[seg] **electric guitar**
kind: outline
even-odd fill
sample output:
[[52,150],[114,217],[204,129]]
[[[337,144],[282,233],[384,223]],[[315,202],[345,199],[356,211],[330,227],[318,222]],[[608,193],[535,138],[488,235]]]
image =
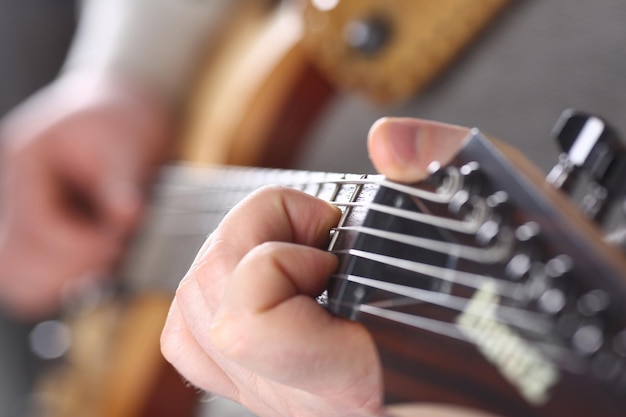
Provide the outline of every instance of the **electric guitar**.
[[[626,410],[626,259],[616,246],[607,242],[603,228],[610,228],[618,237],[624,221],[624,199],[626,187],[626,149],[602,119],[568,111],[559,123],[557,137],[563,148],[562,158],[546,180],[514,151],[496,146],[474,129],[455,158],[443,167],[434,161],[429,179],[414,185],[398,184],[377,176],[234,168],[204,169],[172,166],[164,175],[167,180],[158,187],[154,207],[127,270],[136,286],[156,285],[154,278],[159,276],[163,290],[170,291],[185,272],[202,242],[230,208],[256,188],[270,183],[290,186],[332,202],[344,211],[340,222],[332,232],[329,248],[342,262],[321,302],[335,314],[362,322],[371,332],[378,346],[385,373],[387,403],[427,402],[459,405],[508,417],[625,416]],[[570,191],[574,200],[568,198],[558,188]]]

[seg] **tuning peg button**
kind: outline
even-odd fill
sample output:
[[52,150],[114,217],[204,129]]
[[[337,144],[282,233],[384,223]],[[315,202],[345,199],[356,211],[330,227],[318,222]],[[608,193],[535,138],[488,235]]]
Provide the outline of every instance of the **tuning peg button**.
[[484,185],[485,179],[481,172],[479,162],[472,161],[464,165],[459,168],[459,172],[461,176],[463,184],[463,188],[472,194],[477,194],[481,190]]
[[572,270],[573,266],[573,261],[571,257],[567,255],[558,255],[546,262],[546,273],[551,279],[560,278],[564,276]]
[[614,337],[613,342],[613,348],[616,353],[622,357],[626,358],[626,330],[623,330],[620,332]]
[[565,111],[558,120],[553,130],[553,134],[561,148],[575,166],[584,167],[589,170],[594,177],[601,178],[612,158],[612,153],[608,151],[609,145],[617,140],[615,133],[603,120],[596,116],[570,109]]
[[598,326],[593,324],[586,324],[577,329],[572,338],[572,342],[576,350],[583,354],[587,355],[592,354],[598,351],[602,345],[604,341],[602,329]]
[[577,304],[579,312],[583,315],[587,316],[591,316],[601,312],[605,310],[609,307],[610,300],[608,294],[602,290],[597,289],[589,292],[580,297]]
[[[566,156],[568,163],[574,166],[573,171],[580,169],[587,172],[590,178],[606,189],[610,196],[623,196],[626,192],[626,184],[623,180],[626,175],[626,147],[622,142],[615,130],[599,117],[572,110],[564,112],[554,128],[553,133]],[[556,179],[557,175],[548,175]]]
[[481,225],[476,233],[476,241],[480,246],[485,247],[489,246],[496,242],[500,233],[500,226],[498,221],[492,220],[488,220]]
[[471,195],[467,190],[463,189],[456,192],[452,197],[449,202],[448,207],[449,211],[460,218],[464,218],[471,213],[472,209]]
[[508,278],[515,281],[519,281],[528,275],[532,265],[532,261],[528,255],[523,253],[521,253],[514,256],[507,264],[505,268],[505,273]]
[[540,226],[535,222],[527,222],[517,228],[515,232],[515,236],[518,241],[522,243],[533,243],[538,237],[540,233]]

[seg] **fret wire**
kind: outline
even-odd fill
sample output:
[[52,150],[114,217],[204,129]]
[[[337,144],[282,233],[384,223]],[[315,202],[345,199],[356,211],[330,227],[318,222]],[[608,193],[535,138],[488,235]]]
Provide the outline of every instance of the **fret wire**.
[[316,192],[315,192],[314,196],[318,198],[320,198],[320,196],[323,186],[323,184],[319,183],[321,184],[317,184]]
[[[341,188],[341,184],[339,183],[334,183],[335,187],[331,196],[329,200],[329,202],[335,202],[339,194]],[[343,176],[343,179],[345,179],[345,173]]]
[[[418,248],[441,253],[453,253],[458,257],[482,263],[496,263],[506,258],[510,251],[509,245],[498,245],[488,248],[479,248],[415,236],[362,226],[343,226],[332,229],[339,232],[352,231],[377,237],[396,242],[406,244]],[[508,242],[508,237],[504,237],[503,240]]]
[[[336,201],[340,193],[343,184],[336,183],[331,197],[329,201],[332,204],[336,205]],[[338,238],[338,234],[334,233],[332,236],[328,246],[328,251],[331,251],[334,247]],[[338,226],[342,226],[345,222],[347,218],[348,214],[347,215],[347,210],[344,210],[338,222]]]
[[459,284],[467,287],[479,289],[484,285],[486,281],[496,281],[496,285],[498,290],[498,294],[514,299],[518,289],[518,285],[491,277],[437,266],[419,262],[369,252],[355,249],[346,249],[344,250],[333,250],[332,253],[350,255],[406,270],[445,281]]
[[[415,300],[437,305],[461,312],[465,310],[470,300],[468,299],[436,291],[417,288],[399,284],[376,280],[370,278],[349,274],[336,274],[332,276],[342,279],[357,283],[372,288],[378,289],[398,295],[405,296]],[[524,330],[543,335],[551,332],[553,328],[543,315],[529,311],[513,307],[497,304],[498,312],[501,316],[500,322],[515,326]],[[482,302],[488,306],[494,303]]]
[[[251,192],[264,186],[277,185],[282,185],[287,187],[296,189],[299,187],[314,185],[320,186],[327,185],[380,185],[380,181],[376,180],[337,179],[333,180],[298,182],[289,182],[271,181],[259,183],[251,186],[227,187],[221,187],[212,183],[208,185],[199,185],[192,190],[188,190],[191,187],[185,186],[183,190],[169,190],[168,194],[171,196],[177,196],[173,194],[188,196],[193,196],[212,193],[220,193],[225,191],[238,192]],[[175,188],[167,184],[164,188],[168,187]]]
[[[328,200],[329,203],[333,204],[336,200],[339,194],[341,187],[341,185],[336,183],[335,185],[334,183],[334,188]],[[331,236],[329,244],[327,249],[329,250],[335,246],[337,238],[337,234],[335,234],[331,232]],[[339,220],[338,225],[342,225],[344,220],[345,221],[344,213],[342,213],[342,215]],[[345,173],[343,177],[345,178]]]
[[[343,212],[337,226],[342,227],[345,223],[353,208],[347,207]],[[337,242],[339,234],[334,232],[331,237],[329,245],[327,251],[332,252]],[[350,201],[353,202],[358,198],[360,193],[362,189],[362,186],[356,186],[350,198]],[[338,290],[338,294],[342,297],[345,290],[345,285],[342,285]],[[340,191],[337,189],[331,202],[334,204],[335,203]]]
[[[324,185],[334,185],[337,187],[337,191],[340,190],[342,185],[354,185],[375,184],[375,182],[360,181],[354,180],[344,180],[342,181],[318,181],[314,183],[318,188],[315,194],[318,197]],[[153,204],[160,212],[170,213],[165,210],[169,209],[172,214],[182,214],[207,212],[215,208],[201,210],[188,208],[182,209],[176,205],[177,201],[175,200],[168,208],[168,206]],[[169,200],[179,197],[195,197],[208,194],[223,194],[224,190],[216,189],[212,189],[192,194],[172,193],[161,195],[161,200],[166,198]],[[250,187],[245,189],[237,190],[228,189],[230,193],[240,192],[243,196],[251,193],[260,188],[260,187]],[[336,194],[330,197],[331,201],[337,198]],[[276,184],[279,185],[284,185],[290,187],[294,185]],[[302,183],[306,186],[312,183]],[[170,203],[172,201],[166,201]]]

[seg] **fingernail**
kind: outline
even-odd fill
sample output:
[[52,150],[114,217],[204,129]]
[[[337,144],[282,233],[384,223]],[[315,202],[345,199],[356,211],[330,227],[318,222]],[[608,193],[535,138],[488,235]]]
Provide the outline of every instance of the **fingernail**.
[[398,119],[387,119],[386,132],[391,155],[400,166],[409,166],[414,165],[419,153],[418,145],[419,139],[419,131],[414,124],[410,124]]

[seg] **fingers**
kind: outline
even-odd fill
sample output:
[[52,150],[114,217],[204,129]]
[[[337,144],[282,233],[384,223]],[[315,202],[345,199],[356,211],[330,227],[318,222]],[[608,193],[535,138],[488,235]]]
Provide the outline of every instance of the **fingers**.
[[[120,85],[120,80],[97,79],[61,80],[34,96],[0,122],[0,171],[0,285],[5,291],[2,298],[10,298],[8,305],[33,307],[33,311],[49,310],[52,305],[58,305],[65,283],[71,284],[84,275],[109,269],[123,249],[125,241],[139,217],[143,203],[143,189],[164,153],[169,131],[169,117],[158,102],[142,95],[136,86]],[[38,291],[28,290],[37,285]]]
[[329,229],[336,225],[340,216],[340,211],[326,202],[316,198],[285,187],[270,187],[253,194],[229,213],[221,224],[212,234],[208,242],[198,256],[191,269],[197,272],[192,275],[198,279],[203,294],[210,308],[218,305],[223,293],[225,283],[235,267],[247,253],[255,247],[265,242],[272,241],[292,242],[319,248],[329,240]]
[[373,164],[380,173],[394,180],[405,182],[414,182],[426,178],[428,174],[428,166],[431,162],[438,161],[442,166],[449,162],[462,148],[465,140],[469,133],[469,128],[418,119],[404,118],[384,118],[379,120],[371,127],[368,137],[368,151]]
[[[343,410],[378,411],[381,403],[381,373],[374,345],[367,331],[358,324],[333,317],[312,298],[323,290],[338,263],[334,256],[318,248],[328,240],[330,228],[336,224],[340,215],[339,210],[320,200],[293,190],[273,187],[258,192],[232,210],[202,249],[189,272],[180,284],[173,309],[162,338],[163,353],[171,363],[203,388],[213,390],[226,386],[237,399],[258,412],[263,407],[273,411],[264,415],[274,415],[287,403],[310,412],[302,415],[317,415],[310,410],[317,410],[319,415],[346,415],[327,412],[332,409]],[[196,360],[200,367],[216,364],[222,371],[215,378],[195,376],[203,373],[191,368]],[[225,374],[230,382],[223,383]],[[180,342],[184,337],[189,343]]]
[[377,382],[375,368],[377,361],[369,335],[358,325],[334,317],[321,308],[312,297],[319,294],[326,285],[328,277],[337,268],[337,260],[333,255],[314,248],[284,243],[266,243],[249,252],[234,270],[222,302],[214,318],[210,334],[213,344],[229,358],[257,373],[278,382],[305,390],[330,395],[325,391],[331,382],[334,390],[346,390],[358,381],[361,387],[368,387],[368,377],[372,386]]
[[206,350],[211,349],[212,343],[207,334],[212,316],[223,301],[224,292],[234,270],[247,253],[265,242],[272,241],[292,242],[313,246],[320,246],[329,238],[329,229],[336,224],[340,215],[339,210],[319,199],[290,189],[278,187],[264,189],[252,195],[233,209],[213,233],[198,255],[186,277],[182,280],[177,291],[177,297],[182,315],[186,317],[192,333],[197,336],[199,342]]
[[180,312],[177,300],[173,300],[161,337],[161,349],[164,357],[170,359],[182,375],[193,385],[219,395],[233,399],[237,399],[237,389],[231,380],[198,343],[190,332]]
[[[92,227],[99,227],[103,233],[120,236],[131,230],[139,216],[143,201],[140,176],[142,167],[141,158],[132,154],[138,151],[131,146],[113,144],[113,138],[118,132],[110,130],[106,127],[94,128],[100,124],[95,120],[88,129],[78,129],[74,134],[72,126],[65,128],[57,141],[49,141],[46,145],[56,145],[56,149],[42,149],[48,155],[41,158],[49,158],[51,174],[56,177],[58,194],[67,201],[60,201],[59,210],[63,210],[66,218],[75,222],[79,220],[90,222]],[[86,141],[78,135],[81,130],[89,133],[91,137]]]
[[[228,285],[228,290],[221,306],[228,306],[219,310],[218,317],[225,318],[232,315],[261,314],[277,306],[284,301],[302,294],[312,298],[319,295],[327,285],[327,279],[337,267],[337,258],[333,255],[322,250],[293,244],[277,242],[269,242],[258,246],[251,250],[236,267]],[[267,277],[267,279],[259,280],[258,276]]]
[[0,296],[2,303],[17,316],[29,319],[49,314],[57,308],[67,285],[73,286],[79,280],[83,280],[86,274],[102,273],[121,250],[119,242],[103,236],[100,231],[81,222],[70,221],[65,214],[60,215],[55,182],[47,167],[32,160],[15,166],[10,175],[14,178],[3,177],[3,196],[11,196],[10,200],[3,200],[0,227]]

